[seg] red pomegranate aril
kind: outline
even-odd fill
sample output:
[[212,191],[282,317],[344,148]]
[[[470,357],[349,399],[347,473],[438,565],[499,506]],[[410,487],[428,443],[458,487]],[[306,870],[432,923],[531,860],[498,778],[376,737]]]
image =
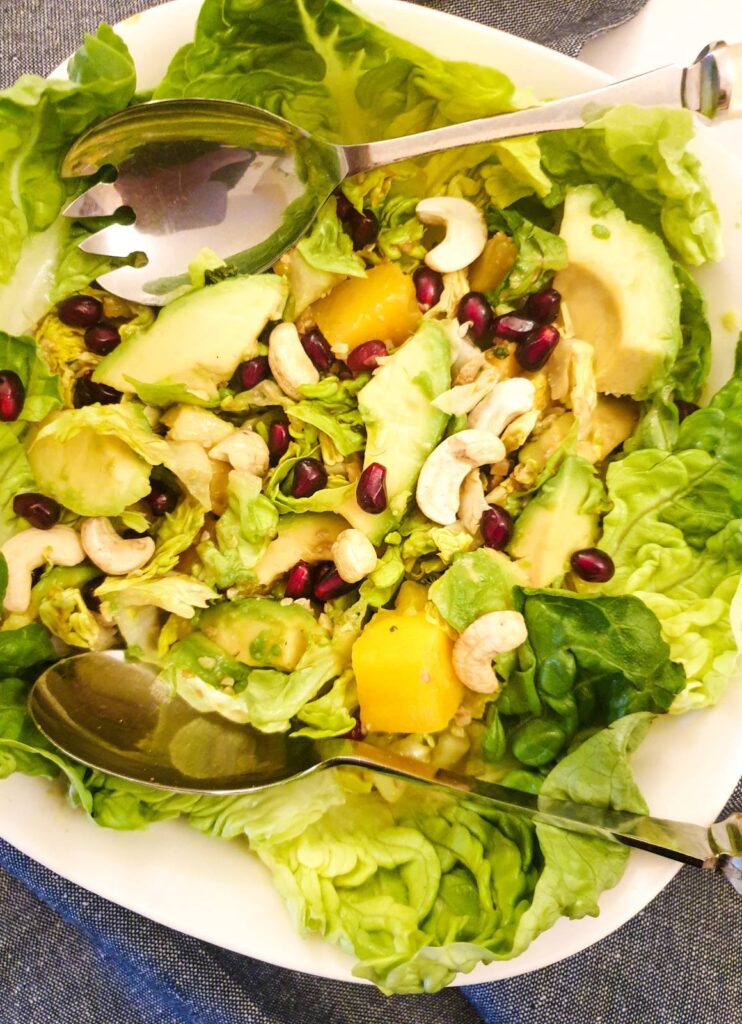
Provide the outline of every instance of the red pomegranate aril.
[[520,316],[516,314],[504,314],[495,318],[493,328],[493,332],[496,337],[511,341],[520,342],[525,341],[533,331],[536,326],[535,321]]
[[356,722],[353,728],[343,735],[343,738],[355,741],[363,741],[365,738],[367,733],[366,729],[361,722],[359,718],[356,718]]
[[338,190],[335,194],[336,202],[336,213],[339,219],[343,222],[348,220],[354,210],[354,208],[352,204],[342,191]]
[[14,422],[21,414],[25,400],[25,388],[18,374],[11,370],[0,371],[0,422]]
[[100,301],[91,296],[85,295],[76,295],[68,298],[59,303],[57,307],[57,314],[62,323],[68,326],[80,328],[88,328],[97,324],[101,319],[103,312],[103,307]]
[[291,440],[287,420],[279,419],[272,422],[269,428],[268,437],[268,445],[270,456],[270,461],[273,466],[283,457],[288,449]]
[[415,286],[417,300],[422,310],[427,311],[439,302],[443,289],[443,279],[440,273],[425,266],[420,266],[413,272],[413,282]]
[[315,458],[302,458],[295,464],[292,488],[292,495],[296,498],[308,498],[327,484],[327,474],[323,465]]
[[354,375],[375,369],[379,359],[387,357],[389,353],[386,344],[379,340],[372,340],[363,343],[354,348],[349,354],[346,361],[348,366]]
[[379,463],[372,463],[363,470],[356,488],[356,500],[361,509],[370,514],[381,514],[387,507],[387,497],[385,484],[386,476],[386,467]]
[[367,210],[360,214],[354,207],[347,216],[346,224],[349,229],[354,250],[362,249],[376,241],[379,231],[378,219],[371,211]]
[[239,364],[232,377],[231,384],[234,390],[239,391],[250,390],[269,376],[270,372],[267,356],[257,356]]
[[161,516],[173,511],[177,505],[181,495],[172,487],[156,481],[152,486],[151,490],[144,500],[151,512],[155,516]]
[[15,515],[26,519],[30,526],[37,529],[47,530],[56,525],[59,520],[61,512],[61,506],[53,499],[37,492],[28,492],[14,496],[12,505]]
[[502,507],[495,504],[484,511],[480,523],[480,528],[485,546],[499,551],[504,549],[512,536],[513,524],[511,515]]
[[491,341],[494,318],[491,307],[483,293],[473,291],[465,294],[458,304],[456,316],[460,324],[469,323],[468,333],[476,342],[487,343]]
[[677,400],[675,403],[678,410],[679,421],[681,422],[690,415],[700,409],[699,405],[692,402],[681,400]]
[[516,357],[519,363],[525,370],[532,371],[539,370],[547,361],[561,339],[557,329],[549,325],[545,325],[537,328],[529,338],[521,343],[516,350]]
[[312,597],[314,581],[314,571],[312,566],[305,561],[298,561],[288,573],[285,591],[285,596],[292,599],[308,598]]
[[121,340],[118,328],[111,324],[103,323],[99,323],[87,329],[84,337],[85,347],[94,354],[101,356],[107,355],[119,345]]
[[111,387],[92,380],[92,371],[88,371],[77,378],[73,390],[73,404],[75,408],[96,404],[118,404],[123,396],[121,392]]
[[95,613],[100,612],[101,600],[95,593],[96,589],[100,586],[103,581],[103,577],[99,576],[86,582],[81,589],[81,595],[84,602],[88,609]]
[[352,589],[354,585],[342,579],[335,567],[333,563],[329,563],[319,575],[315,582],[313,592],[316,600],[323,603],[348,592]]
[[525,306],[526,313],[536,321],[542,323],[550,323],[555,320],[560,310],[561,296],[560,292],[552,288],[534,293],[528,297]]
[[612,559],[608,553],[597,548],[586,548],[573,552],[570,561],[571,567],[575,574],[587,582],[602,583],[609,581],[615,573],[615,567]]
[[329,370],[334,358],[332,351],[326,339],[319,329],[315,328],[309,331],[301,337],[301,341],[302,347],[316,369],[321,373]]

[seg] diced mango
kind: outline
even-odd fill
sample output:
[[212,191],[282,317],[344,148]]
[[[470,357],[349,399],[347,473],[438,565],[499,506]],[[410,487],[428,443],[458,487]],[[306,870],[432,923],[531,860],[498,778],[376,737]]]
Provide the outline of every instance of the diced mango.
[[486,292],[496,288],[511,269],[515,261],[517,253],[517,248],[511,237],[501,232],[497,232],[494,236],[488,239],[482,252],[472,265],[469,271],[469,283],[472,290]]
[[396,346],[405,341],[414,331],[421,317],[412,278],[402,272],[397,263],[385,262],[371,269],[365,278],[350,278],[338,285],[325,297],[316,302],[311,308],[315,322],[338,356],[367,341],[380,340]]
[[396,609],[379,611],[365,628],[353,647],[352,662],[357,684],[362,722],[368,730],[401,733],[418,733],[437,732],[446,728],[461,702],[464,688],[454,673],[452,661],[453,642],[441,625],[429,619],[420,603],[419,584],[404,584]]

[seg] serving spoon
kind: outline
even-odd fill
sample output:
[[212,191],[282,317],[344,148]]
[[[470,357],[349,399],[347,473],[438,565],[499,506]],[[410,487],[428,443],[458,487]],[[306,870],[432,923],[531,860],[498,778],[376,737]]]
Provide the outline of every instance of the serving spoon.
[[409,782],[438,787],[483,810],[521,815],[531,820],[658,854],[667,858],[722,873],[742,894],[742,812],[706,827],[533,795],[448,770],[435,770],[430,765],[363,742],[346,739],[316,741],[303,737],[289,738],[286,733],[262,733],[248,725],[230,722],[219,715],[201,713],[180,697],[145,663],[128,661],[121,650],[76,655],[59,661],[40,676],[30,692],[28,707],[36,726],[54,745],[75,760],[105,773],[156,788],[211,795],[236,795],[258,792],[332,768],[351,767],[383,773]]
[[69,205],[64,214],[75,219],[109,217],[126,207],[134,221],[113,223],[83,240],[81,250],[110,257],[135,257],[134,263],[99,276],[99,283],[112,293],[133,301],[162,306],[188,282],[187,263],[207,247],[242,274],[264,271],[307,232],[323,203],[346,177],[409,158],[471,144],[584,126],[592,111],[620,103],[648,106],[684,107],[711,121],[742,114],[742,45],[717,42],[707,46],[689,68],[673,65],[533,108],[443,127],[404,137],[353,145],[334,145],[309,134],[275,114],[238,102],[203,99],[165,100],[139,104],[108,117],[81,135],[67,154],[61,171],[64,177],[89,176],[111,165],[118,170],[114,181],[98,181]]

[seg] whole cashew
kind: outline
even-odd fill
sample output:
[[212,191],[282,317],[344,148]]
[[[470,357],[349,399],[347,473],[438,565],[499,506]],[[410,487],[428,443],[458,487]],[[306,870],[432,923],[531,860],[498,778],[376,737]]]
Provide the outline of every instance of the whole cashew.
[[488,431],[468,429],[448,437],[435,448],[424,463],[417,482],[416,495],[417,504],[426,517],[442,525],[452,525],[456,520],[459,506],[461,485],[472,468],[499,462],[506,454],[504,446],[498,437]]
[[438,196],[421,200],[416,207],[416,216],[425,224],[445,225],[446,231],[445,239],[425,254],[425,263],[432,269],[442,273],[450,273],[465,269],[481,254],[487,241],[487,228],[483,214],[475,205],[467,200],[454,197]]
[[495,656],[515,649],[527,640],[527,631],[523,615],[516,611],[499,611],[483,614],[464,630],[454,644],[452,656],[454,671],[462,683],[474,692],[491,694],[499,691],[500,683],[491,663]]
[[145,537],[126,539],[118,535],[107,517],[97,517],[84,520],[81,529],[81,540],[84,551],[90,560],[107,575],[121,576],[140,568],[150,560],[155,550],[154,540],[150,537]]
[[487,430],[499,436],[511,421],[521,414],[532,411],[535,403],[535,391],[533,383],[525,377],[514,377],[496,383],[485,397],[475,405],[468,417],[469,426],[476,429]]
[[268,446],[261,436],[256,432],[248,428],[235,431],[214,446],[209,453],[210,458],[218,461],[229,462],[233,468],[245,472],[249,472],[262,478],[268,470],[270,457]]
[[287,396],[297,401],[302,397],[299,387],[319,382],[319,373],[303,349],[296,326],[292,323],[284,322],[276,326],[270,334],[268,357],[270,369],[277,383]]
[[8,572],[8,582],[3,605],[8,612],[26,612],[30,602],[33,570],[47,562],[54,565],[75,566],[84,560],[85,554],[76,531],[66,526],[55,526],[48,530],[28,529],[12,537],[3,544],[0,552],[6,560]]
[[370,574],[376,567],[378,560],[375,548],[366,535],[357,529],[352,528],[342,531],[332,545],[332,558],[338,573],[345,582],[356,583]]

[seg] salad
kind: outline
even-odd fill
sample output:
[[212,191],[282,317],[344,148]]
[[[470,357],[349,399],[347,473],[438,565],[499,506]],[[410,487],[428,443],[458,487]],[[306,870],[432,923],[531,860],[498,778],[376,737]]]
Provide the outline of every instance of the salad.
[[[598,113],[585,129],[469,147],[357,176],[327,202],[308,235],[267,273],[243,277],[209,251],[190,254],[190,287],[160,311],[109,295],[96,279],[117,264],[77,248],[94,225],[69,222],[59,211],[90,182],[61,180],[62,154],[86,126],[140,100],[127,47],[104,25],[72,58],[67,82],[26,77],[0,95],[0,662],[0,772],[60,777],[71,799],[100,826],[132,830],[178,816],[215,837],[244,837],[269,869],[299,928],[320,934],[356,956],[355,973],[389,992],[436,991],[479,962],[515,956],[559,918],[597,914],[599,896],[623,875],[628,850],[498,813],[479,812],[446,795],[347,768],[253,796],[208,798],[131,785],[70,762],[38,735],[24,709],[28,688],[44,666],[71,652],[117,648],[153,665],[172,689],[197,708],[264,731],[314,739],[354,736],[441,768],[455,768],[523,790],[640,812],[646,809],[627,762],[655,715],[699,709],[718,700],[736,665],[742,606],[742,360],[725,387],[701,405],[712,346],[703,297],[689,270],[721,255],[719,218],[697,160],[688,149],[693,127],[688,112],[621,107]],[[178,52],[153,97],[218,96],[263,106],[335,142],[388,137],[529,105],[535,100],[494,69],[442,60],[374,25],[337,0],[205,0],[193,41]]]

